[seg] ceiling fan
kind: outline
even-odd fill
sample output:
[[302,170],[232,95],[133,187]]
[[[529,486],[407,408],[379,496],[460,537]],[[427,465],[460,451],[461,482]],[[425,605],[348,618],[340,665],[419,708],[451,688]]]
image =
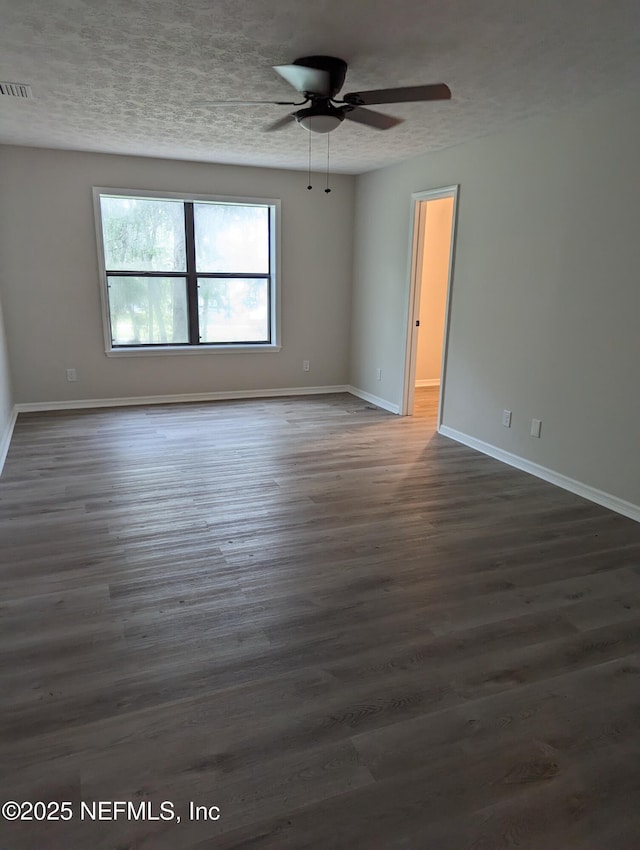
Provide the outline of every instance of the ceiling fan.
[[314,133],[329,133],[336,128],[346,119],[379,130],[387,130],[399,124],[404,120],[380,112],[364,108],[369,105],[408,102],[447,100],[451,98],[451,91],[445,83],[347,93],[340,99],[335,98],[343,86],[348,65],[344,60],[330,56],[316,55],[296,59],[292,64],[274,66],[275,71],[304,96],[304,100],[297,102],[273,101],[257,101],[284,105],[304,107],[286,115],[264,128],[267,132],[279,130],[294,122]]

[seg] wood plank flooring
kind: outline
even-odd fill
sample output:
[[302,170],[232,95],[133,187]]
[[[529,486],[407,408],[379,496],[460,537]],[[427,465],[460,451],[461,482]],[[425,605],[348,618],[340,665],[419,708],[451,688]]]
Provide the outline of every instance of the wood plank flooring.
[[[20,415],[0,485],[0,800],[71,802],[72,821],[0,821],[1,850],[480,850],[638,850],[640,841],[640,525],[435,434],[436,389],[418,390],[415,417],[401,419],[347,395]],[[162,802],[172,802],[176,818],[136,820],[105,808],[103,821],[81,816],[81,804],[126,801],[158,818]],[[219,820],[190,819],[189,802],[221,810]]]

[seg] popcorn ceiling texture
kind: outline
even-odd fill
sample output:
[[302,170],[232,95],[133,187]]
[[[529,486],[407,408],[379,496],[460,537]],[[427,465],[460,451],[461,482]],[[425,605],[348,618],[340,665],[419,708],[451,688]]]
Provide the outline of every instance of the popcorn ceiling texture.
[[[217,106],[206,101],[232,98],[294,100],[295,93],[270,67],[316,52],[343,57],[350,65],[344,91],[446,81],[455,95],[451,103],[388,105],[378,109],[407,119],[398,127],[383,133],[346,122],[331,135],[332,169],[340,172],[359,173],[491,133],[526,117],[573,108],[605,93],[634,86],[640,74],[640,4],[635,0],[521,0],[313,0],[54,0],[0,0],[0,79],[32,84],[34,101],[0,98],[0,143],[61,148],[297,169],[306,168],[308,133],[295,124],[278,133],[263,133],[261,128],[289,110],[275,105]],[[314,135],[314,166],[325,167],[326,138]]]

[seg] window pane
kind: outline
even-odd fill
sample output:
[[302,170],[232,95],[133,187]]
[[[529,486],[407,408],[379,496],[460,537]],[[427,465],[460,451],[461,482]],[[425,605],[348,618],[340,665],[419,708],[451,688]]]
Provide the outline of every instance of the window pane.
[[269,342],[269,334],[268,279],[215,279],[199,278],[198,283],[198,303],[201,341],[209,343],[222,342]]
[[182,201],[174,201],[100,196],[106,270],[151,271],[186,271],[184,207]]
[[258,207],[235,205],[195,203],[194,208],[194,220],[197,270],[201,272],[224,273],[269,273],[269,211],[267,207]]
[[183,344],[189,341],[187,313],[186,279],[182,278],[140,277],[126,277],[108,276],[109,304],[113,345],[166,344]]

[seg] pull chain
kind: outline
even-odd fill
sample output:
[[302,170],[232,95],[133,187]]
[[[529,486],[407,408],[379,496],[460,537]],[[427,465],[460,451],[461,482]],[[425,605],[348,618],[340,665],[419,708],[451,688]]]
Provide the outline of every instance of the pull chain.
[[312,189],[311,180],[311,151],[312,139],[311,141],[312,134],[310,131],[308,134],[309,138],[308,155],[308,184],[307,189],[310,190]]
[[326,187],[324,191],[328,194],[332,191],[329,186],[330,162],[330,132],[327,135],[327,156],[326,179]]

